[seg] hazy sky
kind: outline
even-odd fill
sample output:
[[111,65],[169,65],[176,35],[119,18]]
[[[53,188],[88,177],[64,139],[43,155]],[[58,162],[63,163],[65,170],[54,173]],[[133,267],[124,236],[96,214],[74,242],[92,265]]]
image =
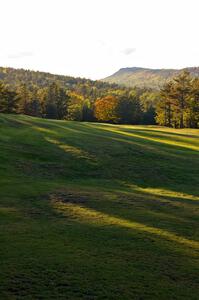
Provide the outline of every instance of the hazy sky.
[[199,0],[0,0],[0,10],[1,14],[0,21],[0,66],[6,66],[46,71],[54,73],[100,79],[109,75],[121,68],[134,66],[156,68],[180,68],[190,66],[199,66]]

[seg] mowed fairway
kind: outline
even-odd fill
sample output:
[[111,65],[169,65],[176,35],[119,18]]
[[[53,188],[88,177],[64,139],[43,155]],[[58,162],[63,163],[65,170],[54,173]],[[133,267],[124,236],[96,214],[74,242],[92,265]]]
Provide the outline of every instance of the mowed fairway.
[[199,130],[188,129],[178,130],[152,126],[120,126],[106,124],[53,121],[21,116],[5,115],[0,114],[0,299],[114,299],[118,300],[133,299],[139,300],[152,299],[164,300],[177,299],[199,299]]

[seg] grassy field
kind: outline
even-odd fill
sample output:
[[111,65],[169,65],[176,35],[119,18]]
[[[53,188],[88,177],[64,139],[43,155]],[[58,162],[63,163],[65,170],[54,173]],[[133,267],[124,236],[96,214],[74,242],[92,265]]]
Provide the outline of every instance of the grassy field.
[[186,129],[178,130],[152,126],[120,126],[104,124],[52,121],[22,116],[0,115],[0,299],[113,299],[117,300],[134,299],[138,300],[153,299],[163,300],[178,299],[199,299],[199,130]]

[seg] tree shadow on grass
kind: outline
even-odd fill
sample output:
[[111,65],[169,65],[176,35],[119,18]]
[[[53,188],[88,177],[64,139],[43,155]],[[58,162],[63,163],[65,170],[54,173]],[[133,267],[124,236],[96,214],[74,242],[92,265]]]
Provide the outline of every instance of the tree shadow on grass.
[[[157,226],[158,224],[164,228],[168,227],[175,231],[177,229],[186,234],[192,234],[197,229],[199,220],[199,198],[193,198],[187,194],[185,199],[180,195],[155,195],[151,193],[143,192],[136,187],[127,189],[125,185],[122,188],[122,183],[120,183],[120,187],[112,187],[101,189],[96,182],[95,189],[90,188],[89,184],[86,189],[86,182],[84,185],[85,190],[78,192],[73,184],[72,194],[69,187],[69,194],[66,190],[56,196],[61,199],[66,199],[65,201],[71,202],[75,204],[90,205],[89,208],[99,208],[101,212],[114,214],[115,216],[123,218],[128,216],[133,221],[140,221],[144,220],[146,225],[153,226]],[[97,193],[98,190],[99,196]]]
[[[101,187],[96,182],[95,187],[85,186],[77,185],[59,188],[48,197],[44,198],[38,195],[38,199],[30,199],[28,194],[23,208],[29,224],[34,227],[21,229],[16,251],[18,265],[12,256],[12,263],[15,267],[15,271],[12,271],[9,288],[9,295],[31,295],[34,287],[36,297],[40,291],[37,288],[39,280],[42,293],[49,295],[49,290],[56,297],[63,295],[69,295],[73,298],[77,289],[81,299],[88,299],[86,292],[98,298],[106,296],[109,300],[114,294],[118,298],[122,294],[127,299],[133,299],[136,290],[137,298],[145,297],[149,299],[172,298],[174,294],[176,299],[186,299],[190,294],[194,298],[198,294],[199,274],[197,259],[199,243],[193,233],[193,222],[183,232],[183,226],[187,225],[187,211],[180,210],[176,212],[173,206],[166,206],[171,201],[176,201],[176,198],[168,199],[162,196],[154,197],[132,188],[127,191],[127,187],[121,183],[119,188],[110,187],[101,192]],[[183,199],[188,208],[194,200]],[[160,211],[154,210],[154,205],[161,207]],[[67,285],[62,285],[60,290],[60,279],[63,284],[67,279]],[[24,286],[22,293],[20,292],[21,280]],[[45,206],[36,206],[45,200]],[[28,211],[26,205],[30,200],[31,204]],[[15,229],[15,239],[20,233]],[[49,280],[54,280],[52,285],[47,284]],[[21,255],[18,257],[19,246]],[[160,205],[166,201],[166,205]]]
[[[177,128],[178,132],[172,132],[177,130],[176,129],[165,127],[163,128],[166,130],[161,130],[162,127],[157,126],[153,126],[153,129],[150,129],[151,126],[146,125],[145,128],[147,129],[143,129],[143,127],[141,127],[145,125],[137,125],[139,126],[132,125],[133,128],[130,128],[130,124],[126,129],[126,125],[122,126],[121,124],[121,126],[117,128],[121,128],[124,131],[129,131],[129,132],[133,131],[143,133],[141,132],[151,134],[155,136],[157,135],[161,137],[167,136],[175,138],[175,137],[184,139],[186,137],[195,139],[198,138],[199,132],[199,130],[197,129],[192,129],[188,128],[187,130],[192,130],[194,134],[187,134],[186,132],[186,128],[184,129],[178,129]],[[116,127],[118,126],[116,125],[115,125]]]
[[[127,136],[120,132],[107,131],[97,125],[71,122],[61,122],[62,126],[57,120],[53,123],[49,122],[48,128],[54,130],[55,134],[41,132],[41,138],[51,141],[54,134],[53,140],[57,140],[57,148],[64,147],[64,145],[70,149],[78,149],[79,152],[86,153],[95,160],[95,166],[90,173],[90,169],[84,166],[79,174],[74,174],[74,176],[95,177],[103,179],[122,180],[145,187],[164,188],[172,189],[181,192],[191,191],[197,195],[198,175],[199,162],[198,155],[198,151],[181,146],[162,143],[159,141],[146,140],[142,137]],[[62,151],[62,157],[67,156],[67,152]],[[78,156],[73,157],[73,164],[75,159],[78,161]],[[40,130],[33,125],[33,129],[37,131]],[[36,124],[43,126],[43,122]]]
[[[122,131],[118,132],[108,131],[101,128],[101,124],[93,124],[72,122],[50,121],[26,118],[23,128],[19,129],[22,138],[22,146],[18,145],[18,137],[12,139],[16,139],[16,149],[21,157],[21,161],[27,158],[26,166],[22,161],[21,171],[27,173],[31,173],[33,168],[33,175],[39,178],[49,176],[56,179],[61,178],[65,180],[87,178],[88,180],[95,179],[115,182],[119,180],[132,185],[136,185],[143,188],[166,189],[189,194],[198,195],[198,173],[199,165],[198,152],[195,150],[168,144],[164,144],[159,141],[150,141],[143,138],[123,135]],[[32,131],[28,133],[28,141],[26,138],[27,134],[26,127],[28,125],[32,126]]]
[[[139,293],[144,288],[145,292],[152,288],[152,283],[150,279],[157,279],[158,273],[162,280],[160,285],[163,290],[165,285],[171,284],[170,288],[176,288],[176,285],[182,285],[189,282],[194,290],[194,294],[198,288],[198,264],[195,264],[197,255],[199,248],[199,242],[194,240],[193,236],[180,233],[169,228],[164,228],[161,223],[165,221],[160,219],[158,224],[153,223],[151,224],[143,217],[136,215],[136,211],[132,212],[132,219],[126,210],[118,210],[119,207],[104,205],[107,199],[102,200],[96,204],[93,194],[87,195],[79,193],[74,193],[64,194],[63,191],[61,195],[52,195],[51,204],[54,210],[62,216],[63,220],[71,220],[75,230],[76,226],[81,228],[81,233],[77,230],[74,242],[81,240],[83,245],[91,249],[91,257],[93,251],[96,260],[105,257],[105,261],[112,270],[115,270],[113,265],[120,270],[119,274],[123,273],[124,268],[132,280],[135,279],[133,274],[136,274],[140,289]],[[141,284],[139,276],[142,274],[148,281],[148,288]],[[117,272],[113,274],[113,280],[119,277]],[[148,212],[145,207],[144,213],[147,217]],[[163,291],[165,295],[169,295],[170,292]],[[135,267],[134,272],[130,271],[133,266]],[[101,265],[105,273],[106,267]],[[188,277],[184,276],[188,269]],[[97,248],[92,246],[97,244]],[[171,278],[175,280],[171,283]],[[180,295],[178,290],[176,295]]]
[[[143,130],[139,129],[135,128],[137,129],[123,129],[124,132],[128,132],[136,134],[138,133],[141,137],[148,137],[153,139],[154,137],[154,140],[158,139],[161,143],[161,141],[167,143],[168,140],[173,141],[177,143],[175,144],[182,143],[182,145],[187,143],[191,145],[195,146],[195,151],[198,147],[199,150],[199,141],[198,143],[199,135],[177,134],[168,132],[164,132],[157,130],[158,131],[152,130]],[[186,139],[189,138],[189,140]]]
[[141,139],[142,139],[149,143],[155,143],[156,146],[166,146],[173,146],[175,150],[176,149],[189,150],[194,150],[197,154],[199,150],[199,145],[198,140],[193,140],[193,142],[190,138],[188,142],[186,139],[186,135],[178,137],[171,137],[173,136],[168,133],[170,132],[164,133],[168,135],[167,137],[158,132],[159,131],[148,132],[148,130],[135,129],[131,129],[120,126],[119,128],[117,125],[108,126],[104,125],[86,125],[93,128],[99,129],[113,133],[121,135],[126,138]]

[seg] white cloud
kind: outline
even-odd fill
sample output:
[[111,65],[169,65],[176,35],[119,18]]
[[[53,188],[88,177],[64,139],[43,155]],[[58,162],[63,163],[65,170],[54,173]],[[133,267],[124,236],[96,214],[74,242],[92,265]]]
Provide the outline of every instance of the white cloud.
[[131,55],[131,54],[136,52],[136,48],[126,48],[121,51],[124,55]]

